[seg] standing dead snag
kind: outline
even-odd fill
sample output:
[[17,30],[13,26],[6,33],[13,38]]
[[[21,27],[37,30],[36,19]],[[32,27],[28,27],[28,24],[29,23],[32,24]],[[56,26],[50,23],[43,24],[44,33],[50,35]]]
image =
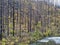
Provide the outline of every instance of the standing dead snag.
[[2,40],[2,0],[0,0],[0,40]]
[[14,0],[13,1],[13,37],[14,35],[15,25],[15,21],[14,10]]

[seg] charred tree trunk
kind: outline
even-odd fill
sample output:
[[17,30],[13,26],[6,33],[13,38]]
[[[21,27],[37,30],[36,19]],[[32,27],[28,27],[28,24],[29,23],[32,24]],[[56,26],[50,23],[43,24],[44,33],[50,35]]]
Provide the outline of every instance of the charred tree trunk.
[[21,36],[21,0],[20,1],[20,22],[19,20],[20,24],[20,38]]
[[13,37],[14,35],[15,25],[15,21],[14,10],[14,0],[13,1]]
[[9,0],[8,1],[8,27],[7,34],[9,37]]
[[31,26],[32,16],[32,8],[31,1],[30,1],[29,5],[28,9],[29,7],[29,16],[28,27],[28,32],[29,32],[33,31],[31,30]]
[[1,17],[0,22],[0,40],[2,40],[2,0],[0,0],[0,6],[1,4],[0,11],[0,19]]

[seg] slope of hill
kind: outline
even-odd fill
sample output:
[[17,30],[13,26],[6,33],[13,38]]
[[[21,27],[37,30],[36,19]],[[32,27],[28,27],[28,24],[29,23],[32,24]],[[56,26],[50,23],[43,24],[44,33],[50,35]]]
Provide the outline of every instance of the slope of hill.
[[11,41],[12,39],[13,43],[17,42],[16,43],[24,42],[25,45],[26,41],[28,43],[30,43],[30,41],[34,42],[35,41],[42,38],[50,36],[60,36],[60,8],[56,7],[51,4],[46,3],[48,2],[42,1],[37,1],[39,2],[35,1],[25,0],[15,1],[13,2],[12,0],[6,1],[8,0],[2,2],[4,2],[2,5],[3,9],[2,7],[3,11],[2,9],[3,18],[2,16],[3,22],[2,20],[3,24],[3,30],[2,32],[3,40],[4,43],[6,37],[7,42],[6,40],[7,43],[9,40],[10,45],[11,45],[12,42]]
[[[26,0],[26,1],[25,0],[24,1],[23,0],[21,2],[19,2],[18,1],[17,2],[15,0],[14,5],[13,4],[12,0],[9,1],[9,8],[7,4],[8,4],[8,2],[5,2],[3,3],[3,8],[2,9],[4,9],[4,12],[3,13],[5,14],[3,16],[4,19],[3,20],[5,20],[5,23],[7,23],[6,19],[8,19],[8,17],[11,17],[9,19],[10,22],[9,23],[12,23],[12,28],[13,28],[13,6],[14,6],[14,20],[15,20],[15,24],[16,26],[15,26],[16,29],[15,30],[17,29],[17,25],[19,29],[19,23],[21,24],[21,30],[33,31],[32,30],[35,30],[35,27],[34,26],[37,26],[38,23],[41,22],[41,27],[39,28],[39,30],[45,30],[46,31],[46,28],[48,28],[49,27],[50,29],[53,29],[51,24],[53,23],[55,24],[55,28],[57,26],[57,22],[56,21],[60,21],[56,18],[59,17],[60,14],[60,9],[52,5],[52,4],[48,4],[47,2],[44,1],[39,1],[37,2],[37,1],[29,1],[29,0]],[[9,11],[9,15],[8,15],[8,11]],[[10,30],[11,28],[9,27]],[[6,5],[4,6],[4,5]],[[5,7],[5,6],[7,6]],[[19,20],[19,19],[21,19]],[[20,20],[22,20],[20,21]],[[59,25],[58,26],[59,27]],[[8,7],[8,8],[7,8]],[[4,22],[4,21],[3,21]],[[21,23],[20,23],[21,22]],[[50,26],[50,27],[49,26]],[[38,29],[38,28],[37,28]],[[13,29],[12,29],[13,30]],[[58,29],[57,30],[58,30]]]

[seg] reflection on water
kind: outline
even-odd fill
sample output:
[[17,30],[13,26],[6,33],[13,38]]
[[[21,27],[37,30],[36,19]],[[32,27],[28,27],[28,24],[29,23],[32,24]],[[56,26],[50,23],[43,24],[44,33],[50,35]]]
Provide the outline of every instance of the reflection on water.
[[[51,43],[49,44],[53,43],[54,42],[55,44],[59,44],[60,45],[60,37],[47,37],[41,40],[39,40],[35,43],[31,44],[32,45],[40,45],[42,43]],[[49,42],[50,40],[51,42]],[[42,44],[44,45],[46,44]],[[52,42],[52,41],[53,41],[53,42]]]
[[40,40],[40,42],[46,42],[47,40],[47,42],[51,40],[55,42],[57,45],[59,43],[60,45],[60,37],[47,37],[44,39]]

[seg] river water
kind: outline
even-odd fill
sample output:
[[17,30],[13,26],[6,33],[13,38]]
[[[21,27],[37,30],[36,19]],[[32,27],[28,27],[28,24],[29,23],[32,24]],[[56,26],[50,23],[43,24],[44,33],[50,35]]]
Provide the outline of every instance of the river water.
[[[60,45],[60,37],[46,37],[46,38],[39,40],[36,41],[36,43],[29,44],[32,45],[40,45],[41,43],[48,43],[49,41],[54,41],[55,44],[59,44]],[[52,43],[54,42],[50,42]],[[43,44],[43,45],[44,45],[45,44]],[[48,44],[46,44],[46,45],[47,45]],[[51,44],[51,45],[52,45],[53,44]]]

